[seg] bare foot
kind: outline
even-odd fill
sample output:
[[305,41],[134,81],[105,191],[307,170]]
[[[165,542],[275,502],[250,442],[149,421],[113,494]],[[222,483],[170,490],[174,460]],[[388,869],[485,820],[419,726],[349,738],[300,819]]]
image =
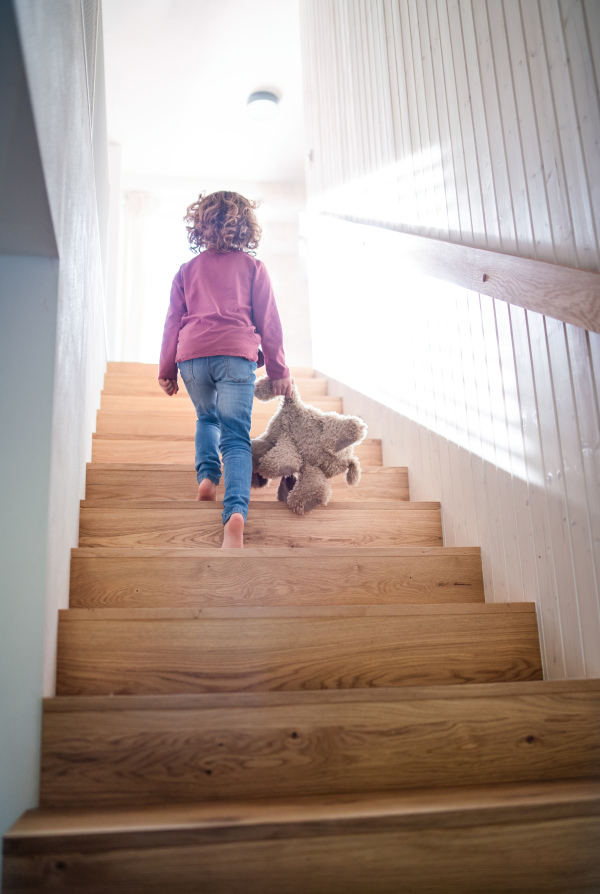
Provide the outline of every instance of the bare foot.
[[222,548],[243,548],[243,542],[244,520],[242,514],[238,513],[233,513],[228,520],[224,527],[224,536]]
[[217,487],[214,482],[209,479],[203,479],[200,483],[198,489],[198,493],[196,501],[216,501],[217,497]]

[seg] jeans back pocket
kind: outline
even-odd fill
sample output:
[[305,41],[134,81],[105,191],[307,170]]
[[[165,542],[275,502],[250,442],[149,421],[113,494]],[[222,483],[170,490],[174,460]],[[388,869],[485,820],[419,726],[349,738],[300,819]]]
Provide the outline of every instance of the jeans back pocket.
[[181,377],[185,385],[193,379],[193,360],[187,360],[185,361],[181,361],[177,364],[178,366]]
[[251,380],[254,374],[257,365],[255,361],[251,361],[245,358],[228,356],[226,359],[226,372],[228,380],[238,383],[245,383]]

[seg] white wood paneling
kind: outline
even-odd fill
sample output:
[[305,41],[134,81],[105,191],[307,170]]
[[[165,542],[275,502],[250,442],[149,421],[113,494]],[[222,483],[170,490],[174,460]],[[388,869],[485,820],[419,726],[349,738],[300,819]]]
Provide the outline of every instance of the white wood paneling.
[[[536,599],[546,675],[550,678],[600,676],[600,413],[600,335],[405,268],[395,232],[362,225],[360,221],[390,225],[405,232],[592,271],[600,271],[600,110],[598,86],[600,67],[600,4],[595,0],[302,0],[308,143],[313,159],[309,172],[309,214],[306,222],[315,364],[344,396],[347,410],[365,415],[373,436],[384,438],[385,463],[409,465],[412,499],[442,499],[445,541],[450,545],[481,545],[487,601]],[[326,214],[344,215],[356,223],[336,220]]]

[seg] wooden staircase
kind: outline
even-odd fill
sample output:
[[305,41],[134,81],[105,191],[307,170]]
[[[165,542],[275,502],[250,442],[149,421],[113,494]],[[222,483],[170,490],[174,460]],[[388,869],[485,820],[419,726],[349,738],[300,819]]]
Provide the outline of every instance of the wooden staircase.
[[[40,808],[26,813],[4,838],[4,893],[58,891],[86,894],[238,894],[381,894],[395,892],[454,894],[600,892],[600,680],[543,682],[534,603],[485,604],[479,549],[443,547],[439,503],[409,503],[407,469],[382,467],[381,443],[369,438],[359,449],[364,474],[356,490],[336,480],[331,505],[300,518],[275,501],[275,487],[254,492],[243,551],[221,551],[220,507],[195,501],[193,410],[185,393],[170,400],[158,392],[155,366],[109,363],[81,513],[79,548],[73,550],[70,608],[59,617],[57,697],[44,701]],[[343,408],[309,369],[293,372],[304,399],[326,410]],[[253,417],[253,434],[261,432],[277,404],[258,404]]]

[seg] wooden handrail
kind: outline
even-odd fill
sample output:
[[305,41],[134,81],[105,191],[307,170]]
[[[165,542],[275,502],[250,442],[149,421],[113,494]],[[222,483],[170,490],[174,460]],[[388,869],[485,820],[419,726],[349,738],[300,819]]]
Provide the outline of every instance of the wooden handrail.
[[600,274],[560,265],[471,247],[404,232],[392,226],[324,212],[323,216],[394,232],[398,239],[398,250],[414,270],[426,275],[431,276],[595,332],[600,332]]

